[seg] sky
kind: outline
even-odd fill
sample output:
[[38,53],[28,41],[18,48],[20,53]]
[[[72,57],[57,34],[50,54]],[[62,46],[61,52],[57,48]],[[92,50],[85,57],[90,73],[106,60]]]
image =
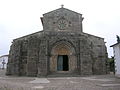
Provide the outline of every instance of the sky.
[[40,16],[41,18],[43,14],[56,9],[60,8],[62,4],[65,6],[63,7],[79,13],[83,14],[84,19],[83,22],[83,30],[86,34],[87,33],[101,37],[103,37],[105,40],[109,57],[113,56],[113,51],[111,47],[109,47],[117,42],[116,35],[120,35],[120,0],[0,0],[0,56],[3,55],[8,54],[10,49],[11,42],[15,39],[35,32],[43,30],[41,21],[40,20]]

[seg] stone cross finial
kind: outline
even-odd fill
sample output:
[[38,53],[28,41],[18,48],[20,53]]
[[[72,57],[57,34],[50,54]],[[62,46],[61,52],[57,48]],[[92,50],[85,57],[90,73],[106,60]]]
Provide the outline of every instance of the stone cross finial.
[[65,6],[62,4],[61,7],[62,8]]
[[2,63],[3,65],[2,69],[4,69],[4,65],[6,64],[4,58]]

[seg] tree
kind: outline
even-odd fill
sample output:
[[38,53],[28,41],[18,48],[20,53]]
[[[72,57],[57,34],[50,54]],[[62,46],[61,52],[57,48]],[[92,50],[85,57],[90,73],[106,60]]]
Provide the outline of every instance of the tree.
[[110,72],[114,72],[115,75],[115,66],[114,57],[110,57],[112,58],[108,58],[107,62],[108,62],[110,68]]

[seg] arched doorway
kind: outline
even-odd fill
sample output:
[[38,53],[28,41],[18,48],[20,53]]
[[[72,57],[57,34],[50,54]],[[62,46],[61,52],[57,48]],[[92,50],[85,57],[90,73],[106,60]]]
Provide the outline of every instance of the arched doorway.
[[75,49],[74,48],[69,42],[65,41],[62,41],[58,42],[53,46],[51,50],[50,65],[50,72],[73,72],[77,67],[77,59],[75,55]]
[[57,62],[57,70],[60,71],[69,71],[69,62],[68,55],[58,55]]

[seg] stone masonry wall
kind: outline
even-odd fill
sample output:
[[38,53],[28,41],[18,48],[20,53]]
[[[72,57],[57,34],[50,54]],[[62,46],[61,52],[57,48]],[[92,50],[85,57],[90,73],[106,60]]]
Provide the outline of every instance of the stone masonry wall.
[[38,67],[38,77],[42,76],[46,76],[48,72],[48,66],[49,68],[48,62],[49,58],[48,60],[47,48],[48,44],[46,39],[45,41],[44,39],[40,41],[40,45],[39,48],[40,46],[39,50],[39,54]]
[[38,67],[39,53],[39,43],[40,43],[38,38],[35,36],[31,36],[28,40],[28,53],[27,57],[28,55],[27,62],[27,76],[37,76],[38,71]]
[[20,64],[21,50],[21,41],[18,40],[18,41],[13,42],[13,44],[11,46],[9,57],[8,62],[7,73],[5,74],[12,75],[19,75],[20,73]]

